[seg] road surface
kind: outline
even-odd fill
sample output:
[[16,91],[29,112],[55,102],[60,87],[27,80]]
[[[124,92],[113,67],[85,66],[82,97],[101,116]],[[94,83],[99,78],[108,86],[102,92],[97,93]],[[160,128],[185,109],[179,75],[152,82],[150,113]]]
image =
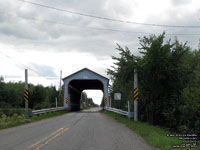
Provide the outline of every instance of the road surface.
[[142,138],[131,131],[124,125],[110,118],[102,113],[98,112],[99,108],[93,108],[87,111],[77,112],[72,112],[58,117],[47,119],[32,123],[23,125],[17,127],[1,130],[0,131],[0,150],[149,150],[153,148],[149,147]]

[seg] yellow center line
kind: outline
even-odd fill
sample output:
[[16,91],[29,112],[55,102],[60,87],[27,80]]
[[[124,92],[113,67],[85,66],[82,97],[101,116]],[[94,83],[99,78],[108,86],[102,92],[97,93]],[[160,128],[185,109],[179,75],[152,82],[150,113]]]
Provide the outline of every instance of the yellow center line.
[[34,150],[38,150],[42,147],[46,145],[57,137],[61,135],[70,128],[66,128],[60,132],[46,141],[46,142],[42,144],[35,148],[37,149]]
[[41,139],[35,143],[25,149],[30,149],[39,144],[43,141],[56,134],[64,129],[65,128],[61,128],[59,129],[47,136]]

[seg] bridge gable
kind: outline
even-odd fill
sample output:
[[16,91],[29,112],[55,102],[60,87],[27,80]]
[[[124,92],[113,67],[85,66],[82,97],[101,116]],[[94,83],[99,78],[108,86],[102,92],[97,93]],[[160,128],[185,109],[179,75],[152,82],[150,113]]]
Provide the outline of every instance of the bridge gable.
[[67,80],[69,81],[75,79],[98,79],[104,81],[109,81],[109,79],[91,70],[87,68],[85,68],[72,74],[62,79],[65,81]]
[[81,93],[84,89],[97,89],[102,90],[104,94],[103,97],[105,100],[105,105],[108,106],[109,106],[108,88],[109,80],[109,79],[93,71],[86,68],[83,69],[78,71],[64,78],[63,77],[64,85],[64,96],[63,103],[65,108],[71,109],[75,107],[76,106],[79,108],[80,105]]

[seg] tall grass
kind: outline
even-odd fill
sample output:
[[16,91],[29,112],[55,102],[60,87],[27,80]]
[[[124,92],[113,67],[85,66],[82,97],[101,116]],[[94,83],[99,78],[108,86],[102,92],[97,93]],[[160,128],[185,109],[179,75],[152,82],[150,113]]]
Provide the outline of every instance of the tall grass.
[[[137,122],[124,116],[117,114],[113,112],[107,111],[105,109],[104,114],[105,114],[124,124],[134,132],[141,136],[147,143],[148,144],[152,146],[157,150],[167,150],[169,149],[176,150],[176,148],[173,148],[173,145],[181,145],[182,141],[177,138],[179,137],[170,137],[166,135],[169,134],[175,134],[168,131],[157,126],[153,126],[147,123],[137,121]],[[199,141],[198,143],[198,147],[196,148],[178,148],[178,150],[200,150]]]
[[11,108],[0,108],[0,115],[1,117],[4,113],[6,116],[13,116],[13,114],[17,114],[20,115],[24,114],[25,110],[24,108],[13,108],[9,107]]
[[52,112],[44,114],[39,115],[35,115],[32,117],[28,117],[30,118],[26,119],[24,114],[19,115],[16,113],[15,112],[12,116],[8,116],[5,114],[1,115],[0,118],[0,129],[3,129],[16,126],[32,122],[37,121],[48,118],[58,116],[64,114],[68,113],[66,112],[68,111],[58,111],[56,112]]

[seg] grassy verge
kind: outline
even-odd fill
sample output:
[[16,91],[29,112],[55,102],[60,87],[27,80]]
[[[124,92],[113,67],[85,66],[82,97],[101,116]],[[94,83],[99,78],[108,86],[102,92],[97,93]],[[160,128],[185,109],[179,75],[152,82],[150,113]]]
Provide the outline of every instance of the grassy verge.
[[38,115],[34,115],[33,117],[29,117],[27,120],[24,115],[17,115],[15,114],[11,117],[9,117],[5,116],[5,115],[0,118],[0,129],[3,129],[16,126],[32,122],[38,121],[44,119],[53,117],[65,114],[68,112],[66,111],[57,111],[59,112],[54,112]]
[[87,110],[91,108],[89,106],[85,106],[84,108],[83,106],[83,110]]
[[172,134],[170,132],[160,128],[160,127],[153,126],[146,123],[140,122],[135,122],[134,120],[130,120],[126,117],[115,113],[104,110],[104,114],[105,114],[124,124],[133,131],[139,135],[150,145],[154,147],[155,147],[156,150],[166,150],[170,149],[177,150],[175,149],[182,150],[200,150],[200,141],[198,144],[198,148],[174,148],[171,146],[176,145],[181,145],[182,141],[180,140],[176,137],[170,137],[166,135],[168,134]]

